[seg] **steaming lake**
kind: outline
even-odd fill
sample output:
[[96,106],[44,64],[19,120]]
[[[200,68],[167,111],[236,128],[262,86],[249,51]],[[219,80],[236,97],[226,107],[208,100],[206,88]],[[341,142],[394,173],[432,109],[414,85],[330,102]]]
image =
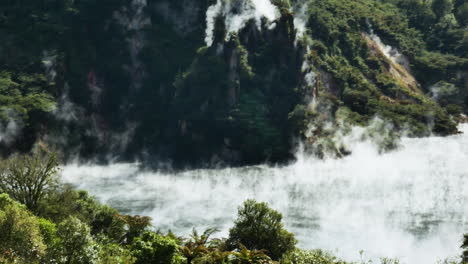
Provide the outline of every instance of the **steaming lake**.
[[324,248],[347,260],[360,260],[359,251],[364,250],[364,258],[396,257],[408,264],[423,264],[434,263],[438,260],[459,255],[462,235],[468,231],[468,125],[462,125],[459,129],[467,133],[443,138],[437,137],[415,139],[403,138],[399,150],[380,155],[372,144],[364,142],[356,144],[352,155],[342,159],[321,160],[298,153],[298,161],[291,165],[283,167],[256,166],[252,167],[189,171],[172,174],[141,170],[138,164],[115,164],[107,166],[67,164],[62,172],[64,180],[95,195],[99,200],[117,208],[123,212],[151,216],[156,227],[162,230],[170,230],[180,235],[187,235],[194,226],[200,230],[209,227],[217,227],[222,230],[218,235],[226,237],[237,212],[237,207],[248,198],[264,201],[283,213],[286,227],[295,234],[302,248]]

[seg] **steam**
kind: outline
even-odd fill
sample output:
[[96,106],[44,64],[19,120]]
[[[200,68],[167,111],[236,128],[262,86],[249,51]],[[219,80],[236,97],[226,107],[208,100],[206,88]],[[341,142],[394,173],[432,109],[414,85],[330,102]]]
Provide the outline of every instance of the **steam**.
[[1,144],[10,145],[16,138],[19,134],[23,126],[23,124],[21,120],[10,119],[6,124],[1,124],[0,122],[0,142]]
[[306,32],[307,30],[307,26],[308,14],[307,16],[308,1],[297,1],[293,8],[294,14],[294,24],[296,31],[296,39],[302,38]]
[[307,39],[307,23],[308,17],[307,10],[309,1],[299,1],[295,3],[292,9],[294,14],[294,20],[293,20],[296,33],[295,45],[297,46],[299,40],[303,39],[303,44],[305,47],[305,52],[302,66],[301,70],[304,75],[304,81],[306,88],[310,89],[311,93],[310,98],[306,98],[310,101],[309,107],[313,110],[316,106],[316,98],[318,94],[316,87],[316,74],[314,71],[312,63],[309,60],[309,55],[311,51],[310,43]]
[[399,64],[403,66],[408,70],[409,70],[409,62],[408,58],[399,52],[398,49],[388,45],[384,44],[380,37],[376,34],[375,33],[373,28],[369,21],[366,21],[368,25],[370,32],[370,33],[369,37],[376,43],[379,48],[380,51],[384,54],[386,58],[395,63]]
[[309,45],[307,45],[305,54],[303,60],[302,69],[301,67],[302,72],[304,75],[304,81],[307,88],[311,89],[312,93],[311,95],[312,99],[313,101],[317,95],[318,91],[317,91],[315,86],[316,82],[316,74],[313,69],[313,67],[309,60],[308,55],[310,53],[311,49]]
[[271,3],[270,0],[234,0],[230,1],[222,0],[217,0],[216,3],[208,8],[206,14],[206,33],[205,42],[207,46],[211,46],[214,40],[215,20],[220,16],[224,17],[227,33],[235,33],[242,29],[249,21],[254,20],[256,23],[259,30],[261,30],[262,20],[264,17],[271,26],[273,21],[277,19],[280,15],[279,11],[276,6]]
[[[237,206],[249,197],[269,203],[284,214],[287,228],[295,233],[302,248],[320,248],[332,251],[344,259],[354,261],[359,259],[359,251],[364,250],[365,257],[376,260],[380,257],[398,258],[405,264],[429,264],[445,258],[459,255],[460,236],[468,229],[468,151],[468,134],[441,138],[402,138],[400,149],[384,154],[366,137],[350,138],[348,143],[352,149],[352,154],[341,159],[319,159],[301,152],[297,154],[298,161],[286,167],[255,166],[251,167],[188,171],[177,173],[166,173],[150,171],[141,168],[139,164],[115,164],[106,166],[70,164],[64,168],[63,179],[79,188],[88,190],[102,201],[128,213],[148,215],[152,217],[156,227],[166,231],[170,229],[180,235],[187,235],[192,228],[220,227],[222,231],[219,235],[226,236],[236,214]],[[468,133],[468,125],[461,125],[460,130]]]
[[83,116],[84,109],[83,109],[72,102],[69,97],[69,92],[70,88],[67,82],[66,84],[65,82],[64,91],[60,97],[55,108],[52,112],[57,119],[63,121],[70,123],[75,122],[80,120]]
[[433,85],[429,88],[431,97],[434,101],[438,101],[442,98],[451,96],[455,96],[458,92],[458,91],[457,87],[453,84],[441,81]]
[[56,53],[55,55],[53,51],[51,51],[48,50],[43,52],[42,62],[45,68],[46,76],[48,81],[51,82],[55,81],[56,75],[57,75],[56,68],[57,58]]
[[147,0],[132,0],[130,4],[130,8],[124,7],[119,11],[114,13],[114,16],[120,24],[126,27],[127,31],[131,33],[130,37],[127,40],[129,47],[131,62],[129,70],[133,78],[133,85],[135,89],[139,89],[141,87],[144,76],[143,64],[138,57],[145,44],[144,42],[145,38],[143,30],[147,25],[151,24],[150,18],[146,15],[145,10],[147,6]]
[[357,144],[366,141],[373,144],[378,152],[382,153],[399,146],[401,134],[395,130],[391,123],[385,121],[377,116],[370,120],[367,127],[352,127],[345,121],[348,117],[347,112],[343,109],[339,109],[334,117],[331,113],[331,109],[327,109],[327,105],[323,102],[319,102],[316,106],[318,111],[323,114],[309,122],[308,126],[308,130],[305,135],[309,142],[306,149],[302,146],[298,149],[305,154],[319,156],[329,158],[336,158],[345,156],[350,153],[355,149]]

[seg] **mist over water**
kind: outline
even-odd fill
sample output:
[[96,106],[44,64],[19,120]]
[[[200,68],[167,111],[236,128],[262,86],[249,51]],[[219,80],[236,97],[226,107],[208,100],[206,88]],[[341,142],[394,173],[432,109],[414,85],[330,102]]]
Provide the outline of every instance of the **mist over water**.
[[404,264],[435,263],[439,260],[459,255],[462,234],[468,230],[468,125],[463,125],[459,128],[466,133],[449,137],[407,138],[402,139],[401,148],[381,155],[373,144],[366,142],[356,143],[353,147],[353,154],[342,159],[332,159],[322,160],[299,153],[297,162],[284,167],[255,166],[251,167],[187,171],[179,173],[163,173],[144,170],[137,164],[115,164],[107,166],[69,164],[63,168],[63,179],[81,189],[87,190],[101,201],[109,204],[127,213],[152,216],[155,227],[165,231],[170,230],[179,235],[187,235],[194,226],[200,230],[209,227],[217,227],[222,230],[218,236],[227,236],[237,212],[237,208],[245,199],[252,198],[266,202],[283,213],[286,227],[295,234],[302,248],[320,248],[328,250],[347,260],[359,260],[359,251],[364,249],[364,258],[377,259],[381,257],[398,257]]

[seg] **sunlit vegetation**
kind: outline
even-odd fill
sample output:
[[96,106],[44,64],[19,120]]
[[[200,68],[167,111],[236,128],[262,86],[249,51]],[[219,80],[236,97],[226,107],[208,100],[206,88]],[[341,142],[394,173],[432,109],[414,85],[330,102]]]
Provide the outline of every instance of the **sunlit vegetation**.
[[[318,76],[318,80],[323,99],[337,107],[344,105],[360,116],[359,122],[377,115],[391,122],[395,127],[409,129],[410,134],[419,135],[427,133],[431,130],[440,134],[449,134],[456,131],[455,125],[446,110],[440,107],[437,102],[444,106],[453,103],[461,107],[448,106],[451,114],[465,111],[466,86],[464,77],[457,76],[457,71],[466,69],[467,63],[466,53],[459,53],[457,49],[463,45],[462,39],[467,30],[458,26],[456,35],[461,37],[458,48],[450,48],[445,44],[437,45],[431,42],[437,32],[429,33],[429,28],[423,29],[422,25],[415,26],[416,23],[429,23],[430,28],[436,28],[443,18],[436,15],[441,9],[436,2],[431,6],[429,1],[373,1],[369,0],[349,1],[324,0],[326,1],[311,1],[309,8],[310,15],[308,23],[314,47],[309,58],[316,67],[325,73]],[[386,57],[376,44],[369,40],[364,34],[377,34],[385,44],[396,48],[408,58],[410,71],[419,83],[416,88],[408,87],[405,75],[395,75],[395,71],[402,71],[401,65],[397,65]],[[428,96],[436,84],[441,81],[450,82],[453,88],[453,97],[442,102]],[[416,21],[407,12],[414,15],[423,16],[418,12],[425,12],[434,19],[427,21],[420,19]],[[454,8],[446,7],[445,13],[451,14]],[[336,100],[329,100],[326,95],[331,93]],[[437,39],[444,39],[449,36],[441,36]],[[330,76],[335,80],[331,83]]]

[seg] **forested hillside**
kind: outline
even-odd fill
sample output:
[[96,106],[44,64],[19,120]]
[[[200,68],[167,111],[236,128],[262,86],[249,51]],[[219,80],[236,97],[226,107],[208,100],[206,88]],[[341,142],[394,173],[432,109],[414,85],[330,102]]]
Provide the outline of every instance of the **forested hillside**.
[[[468,110],[468,3],[463,0],[277,0],[273,1],[247,0],[171,0],[96,1],[82,0],[5,0],[0,3],[0,36],[1,142],[3,155],[16,151],[28,151],[35,142],[42,141],[64,151],[68,158],[170,161],[177,165],[200,165],[208,163],[248,164],[266,161],[279,162],[290,160],[297,141],[304,141],[309,150],[319,154],[346,155],[349,151],[333,139],[336,133],[345,133],[351,125],[365,125],[378,119],[387,121],[384,129],[391,127],[409,136],[444,135],[457,133],[456,125]],[[392,148],[393,131],[389,140],[382,143],[384,148]]]

